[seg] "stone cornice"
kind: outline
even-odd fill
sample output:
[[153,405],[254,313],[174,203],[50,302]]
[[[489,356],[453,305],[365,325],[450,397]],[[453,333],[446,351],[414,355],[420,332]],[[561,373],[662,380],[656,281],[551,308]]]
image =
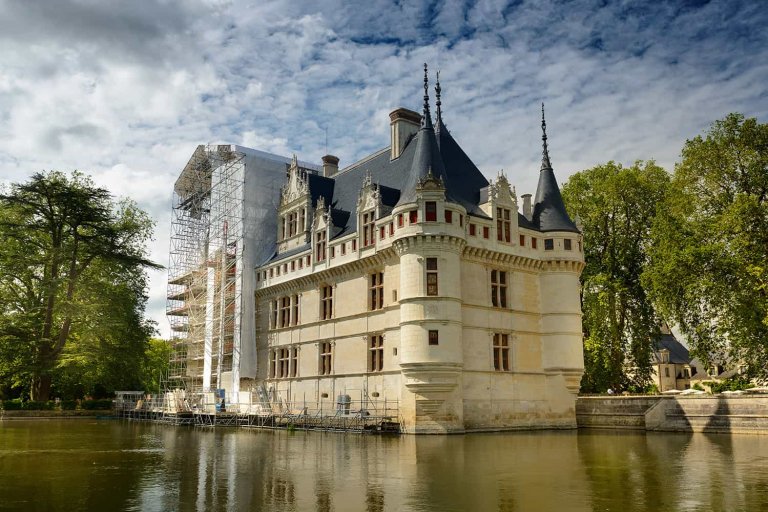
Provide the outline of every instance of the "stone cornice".
[[322,282],[335,281],[344,276],[351,275],[361,275],[381,267],[395,259],[396,255],[394,250],[390,247],[379,251],[369,256],[332,267],[314,271],[310,274],[302,276],[256,290],[255,294],[257,298],[267,296],[280,294],[298,289],[311,288]]

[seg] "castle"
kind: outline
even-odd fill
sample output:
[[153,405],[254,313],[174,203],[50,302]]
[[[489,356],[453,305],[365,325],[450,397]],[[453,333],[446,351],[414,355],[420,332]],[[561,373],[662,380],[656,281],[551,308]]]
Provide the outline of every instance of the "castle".
[[339,171],[339,159],[329,154],[322,158],[322,170],[291,161],[279,193],[279,201],[270,221],[273,252],[255,267],[255,328],[253,340],[242,338],[256,357],[250,382],[265,386],[273,400],[325,402],[331,411],[341,395],[396,399],[406,433],[444,433],[525,428],[575,428],[574,406],[583,370],[579,276],[584,266],[582,234],[566,212],[548,154],[546,130],[542,107],[543,155],[535,199],[523,194],[521,209],[514,189],[502,173],[490,183],[456,142],[442,121],[439,81],[436,86],[436,120],[431,118],[425,65],[423,113],[400,108],[390,113],[391,145]]

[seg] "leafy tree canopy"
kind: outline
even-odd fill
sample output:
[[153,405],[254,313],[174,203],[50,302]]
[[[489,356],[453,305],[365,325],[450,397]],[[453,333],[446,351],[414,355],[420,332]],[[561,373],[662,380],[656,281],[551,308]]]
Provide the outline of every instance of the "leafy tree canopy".
[[586,266],[581,276],[585,363],[585,374],[582,380],[582,391],[601,392],[608,389],[621,390],[631,387],[642,388],[650,383],[652,355],[655,341],[659,334],[659,323],[654,309],[640,282],[650,242],[650,227],[656,212],[656,205],[662,201],[669,183],[669,177],[665,170],[651,162],[640,162],[628,167],[612,162],[574,174],[561,189],[569,212],[579,217],[583,225],[584,245]]
[[710,363],[730,359],[732,363],[745,364],[752,376],[768,378],[768,125],[731,113],[725,119],[715,122],[706,134],[687,141],[682,153],[682,161],[676,168],[670,191],[653,225],[650,264],[643,277],[643,282],[660,311],[679,326],[688,339],[695,354]]
[[144,319],[146,278],[145,268],[159,266],[146,259],[146,242],[151,238],[152,224],[148,216],[128,200],[115,202],[106,189],[95,187],[90,179],[77,172],[70,175],[53,171],[33,175],[27,183],[14,184],[0,194],[0,300],[0,381],[8,388],[27,386],[33,400],[47,400],[52,390],[75,392],[77,388],[117,385],[128,386],[142,360],[153,326]]

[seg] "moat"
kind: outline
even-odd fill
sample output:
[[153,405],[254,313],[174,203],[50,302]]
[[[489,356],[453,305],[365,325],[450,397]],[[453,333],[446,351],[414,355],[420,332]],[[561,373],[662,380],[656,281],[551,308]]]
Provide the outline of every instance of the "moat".
[[210,510],[425,511],[753,511],[768,510],[768,436],[578,431],[482,434],[447,436],[380,436],[318,432],[194,428],[111,420],[0,421],[0,510],[67,510],[206,511]]

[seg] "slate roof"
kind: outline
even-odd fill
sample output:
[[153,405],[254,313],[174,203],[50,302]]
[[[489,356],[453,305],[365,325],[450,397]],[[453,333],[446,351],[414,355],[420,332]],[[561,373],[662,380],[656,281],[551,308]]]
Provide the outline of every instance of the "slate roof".
[[[433,176],[440,176],[444,181],[447,199],[463,206],[471,216],[489,218],[479,207],[489,182],[455,140],[443,123],[439,110],[436,125],[432,125],[425,82],[425,100],[421,126],[418,132],[407,141],[399,157],[390,160],[390,147],[374,153],[331,177],[325,177],[315,174],[308,174],[313,207],[322,196],[331,209],[331,216],[334,227],[331,238],[337,238],[357,231],[357,201],[366,176],[370,175],[372,183],[378,184],[383,206],[391,207],[415,200],[416,184],[431,171]],[[518,222],[521,227],[544,232],[549,231],[580,232],[567,214],[549,159],[546,147],[546,132],[544,132],[544,155],[531,222],[518,212]],[[274,261],[291,256],[308,248],[309,243],[288,253],[274,254],[269,260]]]
[[683,345],[671,334],[662,334],[656,341],[656,356],[660,362],[660,357],[657,352],[665,348],[669,351],[670,359],[669,358],[670,363],[679,364],[690,364],[691,360],[689,350]]

